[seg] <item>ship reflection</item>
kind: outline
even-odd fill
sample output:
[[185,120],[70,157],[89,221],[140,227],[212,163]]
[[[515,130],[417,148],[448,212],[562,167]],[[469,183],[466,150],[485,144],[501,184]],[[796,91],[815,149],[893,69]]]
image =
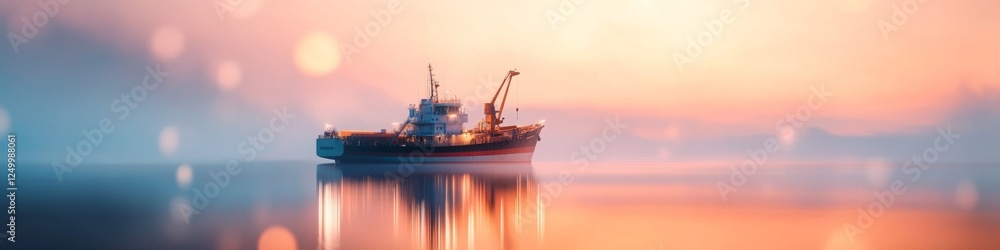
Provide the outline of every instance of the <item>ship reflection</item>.
[[352,249],[360,247],[423,249],[505,249],[540,241],[544,235],[545,213],[539,198],[539,192],[530,163],[505,164],[424,164],[413,168],[397,165],[322,164],[317,166],[318,240],[319,249]]

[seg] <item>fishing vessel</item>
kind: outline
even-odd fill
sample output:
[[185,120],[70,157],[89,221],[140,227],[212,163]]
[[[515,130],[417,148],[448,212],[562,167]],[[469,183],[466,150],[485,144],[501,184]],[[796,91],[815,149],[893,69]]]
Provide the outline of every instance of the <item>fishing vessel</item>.
[[[544,121],[523,126],[512,125],[504,127],[504,108],[513,78],[521,73],[513,69],[508,72],[490,102],[484,104],[483,110],[484,118],[471,128],[464,127],[469,118],[459,98],[441,98],[438,94],[439,83],[434,78],[433,68],[428,64],[428,76],[429,97],[420,100],[419,104],[410,104],[408,117],[402,125],[391,130],[383,129],[379,131],[358,131],[338,130],[329,125],[316,140],[316,154],[320,157],[346,163],[405,163],[442,162],[530,162],[541,131],[544,126]],[[495,104],[502,91],[503,95],[498,108]]]

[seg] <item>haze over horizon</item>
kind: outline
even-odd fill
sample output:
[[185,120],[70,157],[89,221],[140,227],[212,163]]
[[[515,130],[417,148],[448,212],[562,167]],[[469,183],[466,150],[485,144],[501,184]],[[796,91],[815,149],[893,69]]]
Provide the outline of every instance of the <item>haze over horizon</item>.
[[[0,50],[0,131],[17,133],[23,161],[47,164],[65,158],[66,148],[88,138],[82,132],[99,128],[102,118],[113,119],[115,127],[83,162],[140,163],[210,162],[240,159],[239,144],[268,125],[275,109],[286,109],[296,117],[259,154],[260,159],[322,160],[316,157],[313,141],[327,123],[343,129],[380,130],[405,119],[405,108],[426,95],[426,64],[433,63],[443,94],[466,99],[471,124],[483,117],[480,108],[509,69],[519,69],[508,105],[507,123],[522,125],[546,119],[535,161],[569,161],[581,146],[588,146],[615,119],[628,126],[597,159],[612,161],[723,161],[747,159],[746,152],[775,137],[783,144],[772,160],[797,161],[901,161],[933,145],[939,129],[951,129],[962,136],[942,158],[943,162],[1000,162],[1000,32],[1000,17],[989,11],[1000,9],[1000,1],[925,1],[909,6],[905,0],[833,0],[794,2],[756,0],[603,2],[599,1],[414,2],[410,1],[279,1],[247,0],[232,6],[223,1],[135,2],[55,2],[36,2],[2,2],[0,8],[6,41]],[[122,118],[120,99],[142,84],[149,66],[169,74]],[[790,116],[801,125],[784,135],[778,122]],[[47,17],[43,25],[33,24],[38,12]],[[27,19],[38,34],[24,34]]]

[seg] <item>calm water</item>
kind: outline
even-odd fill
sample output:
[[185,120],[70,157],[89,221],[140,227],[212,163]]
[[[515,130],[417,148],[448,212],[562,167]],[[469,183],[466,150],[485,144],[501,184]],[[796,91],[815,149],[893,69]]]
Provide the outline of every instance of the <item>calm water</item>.
[[[923,171],[918,179],[891,164],[772,164],[748,176],[742,186],[730,181],[733,172],[728,163],[596,163],[585,167],[561,163],[422,165],[411,170],[397,165],[338,165],[309,162],[266,162],[246,165],[227,182],[213,180],[211,173],[226,170],[223,164],[190,164],[190,180],[177,165],[82,165],[59,182],[47,165],[24,165],[18,169],[16,246],[21,249],[255,249],[259,247],[310,249],[730,249],[759,248],[802,249],[1000,249],[1000,167],[991,165],[939,165]],[[881,201],[874,193],[890,193],[897,179],[907,191]],[[734,187],[724,202],[717,185],[720,181]],[[215,194],[202,200],[191,200],[198,192]],[[227,184],[215,192],[210,183]],[[184,219],[184,210],[199,212]]]

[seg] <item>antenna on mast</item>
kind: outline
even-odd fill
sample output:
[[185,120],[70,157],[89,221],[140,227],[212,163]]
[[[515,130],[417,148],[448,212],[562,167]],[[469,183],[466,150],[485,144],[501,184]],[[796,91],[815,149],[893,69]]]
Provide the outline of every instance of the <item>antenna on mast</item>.
[[438,81],[434,80],[434,76],[431,64],[428,64],[429,76],[430,95],[430,96],[429,100],[433,103],[435,103],[439,101],[437,99],[438,95],[437,89],[439,86]]

